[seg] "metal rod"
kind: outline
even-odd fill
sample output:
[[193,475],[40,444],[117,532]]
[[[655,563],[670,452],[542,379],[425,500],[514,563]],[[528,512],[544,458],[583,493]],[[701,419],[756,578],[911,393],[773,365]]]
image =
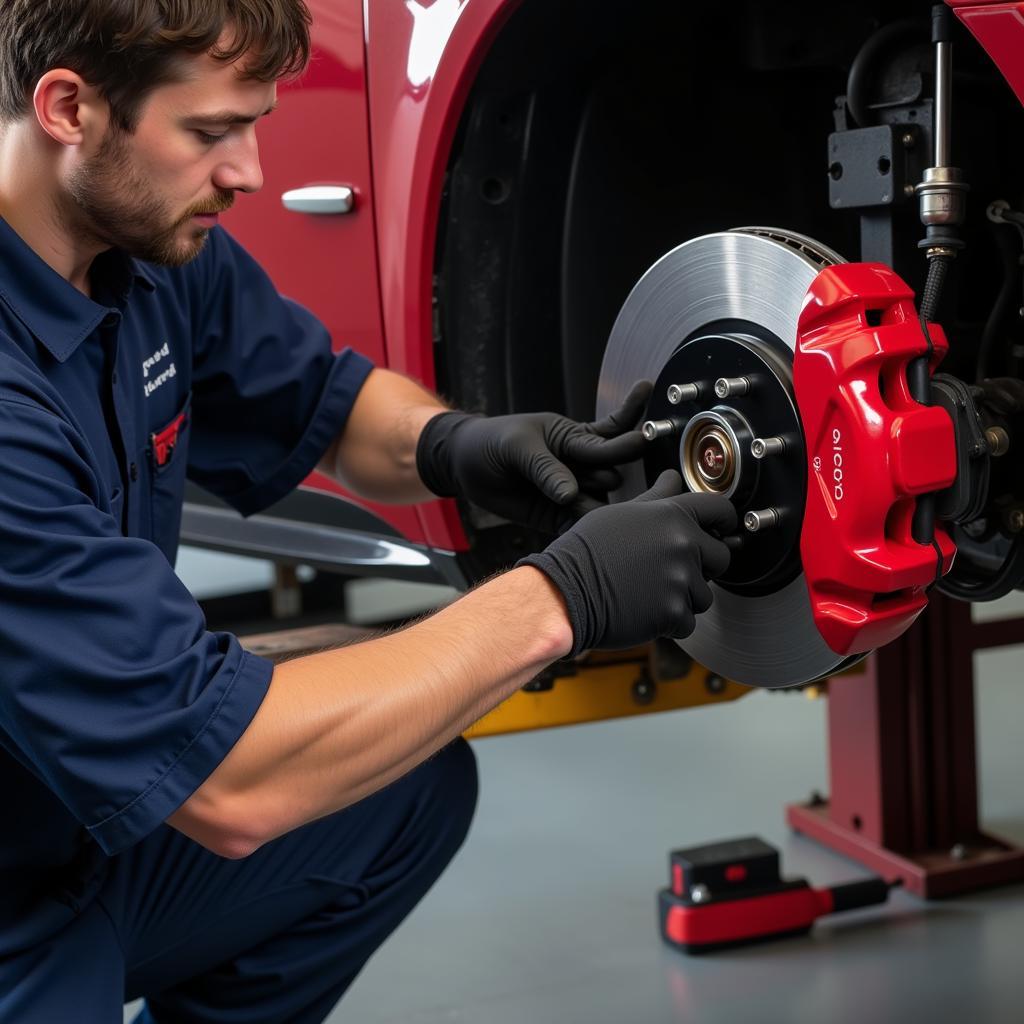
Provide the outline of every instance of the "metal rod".
[[952,43],[941,41],[936,43],[936,77],[934,125],[935,167],[945,167],[950,165],[951,93],[952,79]]

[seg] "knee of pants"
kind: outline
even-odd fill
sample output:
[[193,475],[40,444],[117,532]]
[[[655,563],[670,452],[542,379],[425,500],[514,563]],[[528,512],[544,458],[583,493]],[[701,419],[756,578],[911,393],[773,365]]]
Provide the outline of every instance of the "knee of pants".
[[440,819],[440,826],[446,833],[452,845],[452,853],[460,847],[468,832],[475,810],[478,792],[478,778],[476,758],[468,743],[460,737],[456,739],[418,769],[428,777],[424,781],[431,791],[431,809]]
[[385,830],[377,836],[385,845],[379,847],[375,866],[363,878],[372,892],[389,887],[396,881],[412,881],[415,887],[429,886],[445,868],[464,842],[475,810],[477,791],[476,759],[467,743],[460,737],[392,785],[369,799],[365,807],[372,811],[372,804],[379,802],[382,813],[372,817]]

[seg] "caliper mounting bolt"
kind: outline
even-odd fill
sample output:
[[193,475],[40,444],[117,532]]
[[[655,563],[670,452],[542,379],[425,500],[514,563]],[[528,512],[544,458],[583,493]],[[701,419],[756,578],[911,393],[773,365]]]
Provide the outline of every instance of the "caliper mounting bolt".
[[663,419],[661,420],[652,420],[644,422],[641,427],[642,436],[648,441],[653,441],[659,438],[671,435],[676,432],[676,425],[674,421],[670,419]]
[[777,526],[781,518],[778,511],[774,508],[764,508],[766,509],[748,511],[743,517],[743,524],[747,531],[754,533]]
[[776,436],[767,438],[754,438],[751,443],[750,450],[753,457],[759,460],[768,456],[780,454],[784,452],[786,447],[785,440],[781,437]]
[[750,389],[750,379],[744,376],[743,377],[725,378],[720,378],[715,381],[714,389],[715,393],[718,398],[725,398],[745,395],[749,393]]
[[679,404],[684,401],[692,401],[698,398],[701,392],[701,388],[699,384],[695,383],[687,383],[685,384],[673,384],[668,387],[667,392],[667,398],[670,404],[675,405]]

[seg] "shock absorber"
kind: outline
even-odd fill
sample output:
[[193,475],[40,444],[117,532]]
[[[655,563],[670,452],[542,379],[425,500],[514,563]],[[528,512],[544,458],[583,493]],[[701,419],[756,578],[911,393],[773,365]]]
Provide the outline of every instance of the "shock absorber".
[[[964,220],[966,193],[969,187],[963,180],[960,169],[951,165],[952,24],[950,11],[945,2],[932,7],[932,38],[935,56],[934,149],[934,165],[926,169],[922,181],[914,188],[920,203],[920,218],[926,230],[926,236],[919,244],[928,259],[928,272],[919,308],[921,324],[929,345],[929,353],[911,361],[907,369],[909,391],[915,400],[924,405],[931,405],[930,364],[932,348],[928,325],[936,316],[940,294],[951,262],[964,244],[958,229]],[[933,544],[936,505],[934,495],[923,495],[918,500],[912,527],[913,538],[920,544]]]
[[932,10],[932,38],[935,56],[935,91],[933,132],[934,150],[934,166],[925,169],[922,182],[915,187],[920,202],[920,218],[926,229],[926,238],[919,243],[929,260],[952,259],[964,244],[958,230],[964,219],[966,193],[969,186],[963,182],[961,169],[951,166],[952,72],[951,12],[945,3],[935,5]]

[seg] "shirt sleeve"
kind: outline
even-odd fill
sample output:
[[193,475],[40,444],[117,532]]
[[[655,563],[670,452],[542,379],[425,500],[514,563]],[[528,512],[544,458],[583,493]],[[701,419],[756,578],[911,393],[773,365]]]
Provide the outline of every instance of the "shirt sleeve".
[[311,471],[344,426],[359,391],[373,367],[371,360],[349,348],[333,354],[330,336],[324,325],[306,308],[280,295],[262,268],[221,228],[214,229],[197,264],[199,302],[194,332],[192,439],[188,472],[191,479],[247,516],[264,508],[293,490]]
[[271,663],[244,652],[234,636],[207,631],[202,613],[158,549],[147,541],[122,536],[87,444],[70,423],[51,410],[0,394],[0,459],[4,481],[0,491],[0,650],[4,651],[0,696],[0,727],[5,745],[57,795],[108,854],[116,854],[154,830],[202,784],[244,732],[266,693],[272,673]]

